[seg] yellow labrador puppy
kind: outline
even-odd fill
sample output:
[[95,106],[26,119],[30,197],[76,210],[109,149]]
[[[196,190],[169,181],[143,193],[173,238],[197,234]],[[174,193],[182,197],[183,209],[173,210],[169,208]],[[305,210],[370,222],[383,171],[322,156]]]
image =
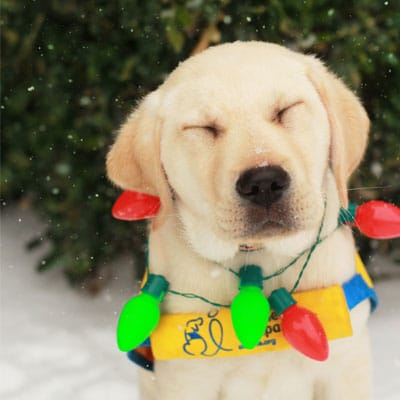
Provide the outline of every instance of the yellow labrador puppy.
[[[238,280],[228,269],[238,270],[244,264],[260,265],[264,275],[272,274],[313,244],[322,222],[322,236],[328,236],[316,249],[296,291],[303,291],[343,283],[355,274],[354,243],[350,229],[345,227],[335,230],[340,206],[346,207],[348,203],[346,187],[347,180],[362,158],[366,146],[369,121],[365,111],[356,97],[314,57],[301,55],[277,45],[258,42],[237,42],[212,47],[180,64],[157,90],[147,96],[125,122],[108,156],[107,166],[110,179],[120,187],[159,196],[163,206],[151,225],[149,242],[151,273],[164,275],[174,290],[194,293],[218,303],[229,304],[238,292]],[[367,399],[371,397],[370,354],[366,324],[370,305],[365,301],[351,311],[353,336],[330,342],[330,356],[324,363],[314,361],[293,350],[230,358],[156,361],[154,373],[143,372],[140,380],[143,399],[190,400],[238,399],[318,399]],[[167,295],[162,303],[163,313],[209,312],[211,306],[200,300]],[[292,287],[304,262],[305,255],[286,272],[264,283],[264,292],[267,296],[278,287]],[[256,247],[257,251],[244,252],[243,245]]]

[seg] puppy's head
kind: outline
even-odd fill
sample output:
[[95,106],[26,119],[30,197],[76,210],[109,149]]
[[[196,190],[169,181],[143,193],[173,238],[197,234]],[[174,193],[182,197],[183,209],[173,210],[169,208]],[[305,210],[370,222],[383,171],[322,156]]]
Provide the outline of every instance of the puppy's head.
[[253,42],[242,43],[238,42],[211,48],[181,64],[158,90],[147,96],[122,127],[115,143],[108,155],[107,166],[110,179],[123,188],[158,195],[163,206],[154,226],[161,225],[171,213],[178,213],[188,238],[193,247],[206,257],[219,260],[229,257],[236,250],[239,243],[258,241],[265,243],[315,230],[322,218],[326,195],[324,183],[330,170],[335,177],[337,193],[343,206],[347,206],[346,181],[360,161],[364,152],[369,124],[366,114],[356,97],[316,59],[295,53],[276,45]]

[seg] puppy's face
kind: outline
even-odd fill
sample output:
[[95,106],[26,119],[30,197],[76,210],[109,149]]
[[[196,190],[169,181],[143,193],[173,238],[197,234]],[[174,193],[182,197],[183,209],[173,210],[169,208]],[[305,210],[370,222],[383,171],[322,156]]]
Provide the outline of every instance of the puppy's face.
[[[340,121],[330,108],[334,107],[326,97],[329,90],[344,91],[348,97],[352,95],[337,81],[338,88],[320,88],[314,79],[330,79],[317,61],[299,55],[277,46],[260,43],[236,43],[216,47],[188,60],[179,66],[159,89],[150,95],[123,128],[119,138],[110,153],[108,164],[110,177],[121,186],[160,195],[164,206],[164,213],[177,212],[193,247],[205,255],[218,260],[228,257],[240,243],[269,242],[316,230],[321,220],[326,196],[324,182],[329,165],[336,170],[338,190],[343,190],[351,166],[342,163],[358,163],[365,145],[358,139],[360,149],[353,149],[352,161],[345,159],[346,143],[335,144],[334,135],[343,136],[343,132],[333,133]],[[129,165],[121,166],[118,157],[133,165],[130,171],[138,176],[121,176],[121,168],[129,169]],[[365,113],[353,97],[352,101],[359,109],[351,115],[366,120]],[[337,94],[350,108],[350,102]],[[130,153],[125,157],[122,153],[128,149]],[[337,162],[333,157],[344,158]]]
[[190,213],[211,228],[214,234],[227,240],[245,241],[267,238],[313,227],[320,221],[323,207],[322,180],[328,164],[329,126],[327,115],[318,94],[307,77],[304,65],[282,54],[279,48],[271,52],[259,51],[246,47],[240,51],[232,52],[226,47],[224,52],[213,50],[196,59],[191,59],[171,76],[172,84],[168,82],[163,89],[167,92],[162,105],[164,122],[161,143],[161,161],[185,223],[185,216]]

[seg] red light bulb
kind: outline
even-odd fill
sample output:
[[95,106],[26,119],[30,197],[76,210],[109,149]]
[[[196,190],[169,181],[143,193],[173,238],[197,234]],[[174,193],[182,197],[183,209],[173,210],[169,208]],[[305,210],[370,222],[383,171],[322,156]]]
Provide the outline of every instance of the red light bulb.
[[289,307],[282,315],[282,331],[287,341],[300,352],[308,357],[318,361],[324,361],[328,358],[329,350],[327,338],[324,330],[319,320],[315,314],[308,310],[295,304]]
[[112,210],[112,214],[114,218],[123,220],[132,221],[150,218],[156,216],[160,207],[160,200],[158,197],[133,191],[124,191],[118,198],[114,204]]
[[341,212],[341,221],[346,223],[352,226],[356,226],[365,236],[376,239],[388,239],[400,237],[400,208],[392,204],[383,201],[375,200],[357,206],[356,204],[351,203],[347,211]]
[[281,325],[283,334],[287,341],[298,351],[308,357],[317,361],[324,361],[328,358],[329,352],[329,347],[327,337],[323,327],[317,316],[308,309],[298,306],[293,298],[286,289],[281,288],[272,292],[269,299],[271,306],[281,317]]
[[381,201],[370,201],[357,207],[355,218],[355,224],[363,234],[369,237],[379,239],[390,239],[400,236],[400,208],[392,204]]

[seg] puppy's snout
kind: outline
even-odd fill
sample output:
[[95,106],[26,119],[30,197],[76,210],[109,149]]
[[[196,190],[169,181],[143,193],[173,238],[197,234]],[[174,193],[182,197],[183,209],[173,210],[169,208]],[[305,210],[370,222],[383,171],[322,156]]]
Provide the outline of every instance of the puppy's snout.
[[268,208],[274,203],[279,200],[290,185],[290,177],[286,171],[280,167],[276,166],[268,166],[264,167],[260,167],[247,170],[241,175],[236,183],[236,190],[240,197],[257,205]]

